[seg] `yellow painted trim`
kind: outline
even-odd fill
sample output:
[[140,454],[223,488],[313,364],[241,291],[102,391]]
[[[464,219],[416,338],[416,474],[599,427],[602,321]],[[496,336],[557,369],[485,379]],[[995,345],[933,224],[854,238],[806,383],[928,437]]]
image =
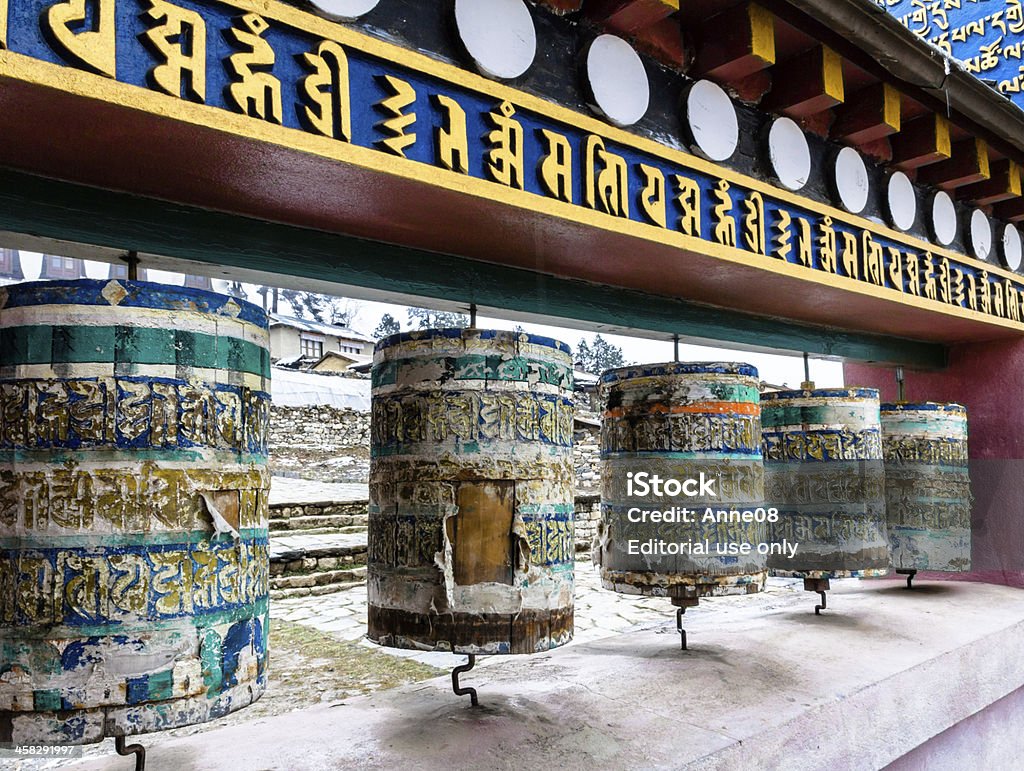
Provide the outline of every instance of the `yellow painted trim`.
[[826,46],[822,46],[822,81],[824,93],[840,103],[844,101],[844,81],[842,67],[842,59],[837,52]]
[[[734,264],[752,266],[770,273],[866,296],[885,299],[927,311],[1020,331],[1024,324],[840,276],[638,222],[432,166],[373,149],[366,148],[126,84],[76,69],[46,62],[9,51],[0,51],[0,77],[13,79],[302,152],[376,172],[391,175],[606,231],[702,254]],[[791,205],[832,217],[835,222],[870,231],[916,251],[949,258],[1020,285],[1020,277],[997,266],[962,255],[828,205],[823,204],[607,124],[599,120],[415,52],[362,34],[275,0],[219,0],[224,5],[258,13],[268,18],[447,82],[495,100],[507,100],[520,107],[697,172],[711,175]]]
[[897,89],[888,83],[883,83],[883,119],[884,123],[898,132],[901,127],[901,94]]
[[935,151],[947,158],[952,158],[952,144],[950,128],[950,122],[940,114],[935,113]]
[[660,4],[665,6],[669,8],[674,12],[680,10],[680,4],[679,0],[657,0]]
[[0,49],[6,48],[7,31],[8,21],[8,0],[0,0]]
[[748,12],[751,28],[751,53],[759,58],[767,65],[775,64],[776,60],[774,20],[774,14],[756,3],[749,3]]
[[1009,160],[1008,163],[1006,188],[1006,192],[1018,197],[1022,194],[1021,175],[1021,166],[1013,160]]
[[974,149],[977,166],[979,173],[983,175],[985,179],[989,179],[991,175],[988,149],[986,141],[975,137],[974,144]]

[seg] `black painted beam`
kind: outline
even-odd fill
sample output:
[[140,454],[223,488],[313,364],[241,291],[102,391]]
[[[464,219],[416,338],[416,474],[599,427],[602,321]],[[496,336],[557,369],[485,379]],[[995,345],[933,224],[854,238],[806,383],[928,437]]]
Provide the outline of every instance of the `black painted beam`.
[[645,293],[562,278],[459,257],[256,220],[50,180],[10,171],[0,171],[0,230],[37,237],[147,253],[294,278],[342,284],[402,296],[411,304],[455,300],[537,317],[531,320],[592,329],[666,333],[696,342],[734,344],[753,350],[790,352],[932,369],[945,366],[945,348],[940,344],[842,331],[756,316]]

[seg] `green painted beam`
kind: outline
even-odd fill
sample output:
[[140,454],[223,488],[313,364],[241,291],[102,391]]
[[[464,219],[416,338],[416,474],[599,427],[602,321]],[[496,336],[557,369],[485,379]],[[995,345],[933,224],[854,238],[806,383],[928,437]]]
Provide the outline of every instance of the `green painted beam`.
[[931,369],[945,367],[946,351],[942,345],[891,337],[853,333],[756,316],[645,293],[550,276],[459,257],[256,220],[40,178],[11,171],[0,171],[0,230],[105,247],[148,253],[402,294],[411,302],[426,299],[463,302],[545,316],[554,325],[560,320],[661,333],[764,350],[810,353],[819,356]]

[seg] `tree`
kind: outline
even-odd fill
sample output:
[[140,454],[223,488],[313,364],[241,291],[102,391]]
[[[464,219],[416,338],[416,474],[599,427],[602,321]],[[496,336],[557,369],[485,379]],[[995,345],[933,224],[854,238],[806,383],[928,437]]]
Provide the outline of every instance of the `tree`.
[[465,328],[469,326],[469,315],[446,311],[437,311],[426,308],[409,307],[407,313],[409,326],[415,329],[450,328]]
[[622,349],[610,343],[598,334],[590,345],[585,339],[581,339],[577,347],[576,356],[576,366],[580,369],[595,375],[599,375],[607,369],[623,366],[627,363],[624,358]]
[[295,316],[302,319],[310,319],[318,322],[340,326],[350,326],[358,311],[358,304],[350,299],[305,291],[286,289],[280,291],[280,297],[289,303]]
[[391,314],[385,313],[382,317],[380,323],[374,331],[373,336],[378,340],[400,332],[400,324]]

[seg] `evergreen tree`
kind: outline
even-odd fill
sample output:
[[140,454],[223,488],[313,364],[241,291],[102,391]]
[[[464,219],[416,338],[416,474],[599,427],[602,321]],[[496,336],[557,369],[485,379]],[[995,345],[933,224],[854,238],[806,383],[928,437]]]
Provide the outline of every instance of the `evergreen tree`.
[[409,307],[407,311],[408,321],[411,328],[416,329],[449,328],[467,328],[469,324],[469,315],[446,311],[437,311],[426,308]]
[[400,324],[391,314],[385,313],[382,317],[380,323],[374,331],[373,336],[378,340],[400,332]]
[[585,339],[581,339],[577,347],[575,358],[577,368],[595,375],[599,375],[608,369],[627,365],[621,348],[610,343],[598,334],[590,345]]

